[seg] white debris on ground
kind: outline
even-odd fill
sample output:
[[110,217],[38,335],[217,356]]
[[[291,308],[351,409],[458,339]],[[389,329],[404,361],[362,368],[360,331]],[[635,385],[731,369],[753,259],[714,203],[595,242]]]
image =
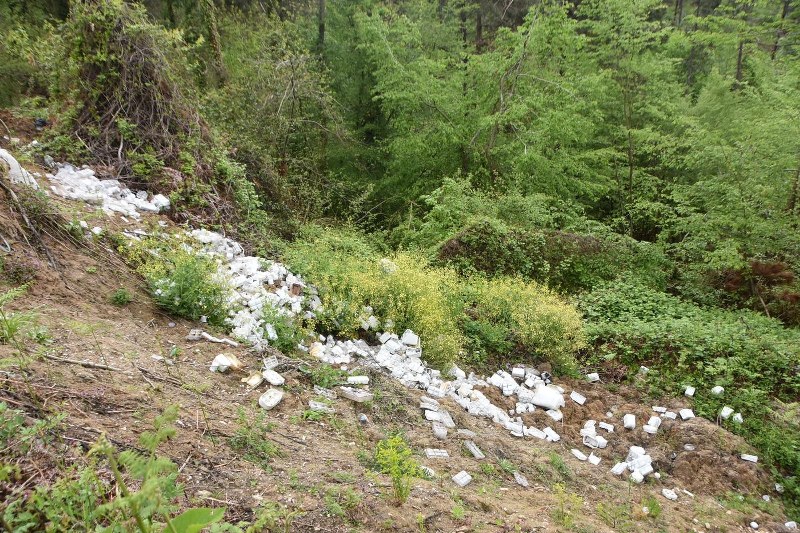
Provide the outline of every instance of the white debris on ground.
[[39,188],[38,184],[34,178],[26,171],[10,153],[4,149],[0,149],[0,163],[7,167],[8,171],[8,176],[12,184],[26,185],[35,189]]
[[135,193],[123,185],[120,181],[112,179],[101,180],[96,177],[94,172],[91,168],[85,167],[78,169],[68,164],[62,164],[55,175],[47,173],[47,178],[54,182],[51,186],[52,191],[57,195],[70,199],[77,200],[100,207],[107,213],[117,212],[124,216],[136,219],[140,217],[139,211],[157,213],[169,207],[170,203],[168,198],[160,194],[155,195],[150,199],[147,191],[139,191]]
[[[520,415],[541,407],[554,422],[564,419],[560,408],[565,406],[564,389],[552,383],[550,373],[518,365],[509,373],[501,369],[485,379],[452,366],[447,377],[423,363],[423,342],[415,332],[407,330],[400,336],[389,331],[379,334],[379,345],[371,346],[366,342],[323,337],[307,346],[298,346],[320,361],[333,365],[349,365],[357,358],[362,366],[384,369],[406,387],[421,389],[429,395],[421,397],[420,404],[436,438],[444,440],[457,425],[436,399],[450,398],[471,415],[489,419],[518,438],[531,437],[552,442],[560,442],[561,436],[549,426],[538,428],[525,425]],[[218,278],[230,287],[229,302],[233,310],[228,320],[232,335],[260,349],[278,337],[273,321],[279,316],[314,318],[314,313],[322,304],[316,290],[280,263],[246,255],[240,244],[218,233],[196,228],[188,235],[200,244],[200,251],[218,261]],[[104,211],[138,219],[141,211],[156,213],[169,206],[169,200],[161,195],[150,196],[145,190],[134,193],[115,180],[98,180],[91,169],[59,165],[58,173],[46,176],[54,183],[51,187],[55,194],[101,207]],[[240,380],[254,389],[266,381],[271,385],[259,398],[258,403],[265,410],[273,409],[284,397],[284,378],[274,370],[278,363],[274,357],[264,360],[263,369]],[[641,483],[649,474],[660,480],[652,464],[652,459],[641,446],[632,446],[625,461],[615,464],[610,473],[621,476],[628,469],[631,482]],[[576,458],[596,466],[602,461],[594,452],[608,447],[608,439],[596,433],[599,426],[611,438],[614,431],[614,424],[588,420],[581,431],[584,445],[591,449],[589,457],[576,448],[570,451]],[[347,379],[348,385],[339,387],[339,395],[354,402],[372,401],[374,395],[368,391],[369,377],[355,374]],[[507,411],[493,404],[479,388],[496,387],[505,397],[515,397],[515,408]],[[663,419],[677,420],[678,415],[664,407],[652,407],[661,416],[652,416],[642,428],[645,433],[656,434]],[[241,369],[243,364],[234,356],[221,354],[214,358],[209,370],[216,372]],[[315,394],[327,401],[310,400],[310,409],[322,412],[333,412],[327,402],[337,398],[337,392],[315,386]],[[464,446],[478,460],[486,457],[474,441],[474,432],[459,427],[455,433],[459,438],[468,438]],[[363,329],[378,333],[381,323],[366,306],[361,321]],[[234,341],[216,338],[198,330],[192,332],[197,339],[234,345]],[[427,459],[447,459],[449,455],[445,449],[426,448]],[[465,486],[473,479],[465,470],[451,478],[458,486]],[[636,429],[636,417],[628,412],[620,421],[627,430]],[[577,406],[583,406],[588,399],[577,390],[568,395]],[[742,422],[742,416],[726,406],[720,416]],[[695,416],[691,409],[680,409],[681,420],[689,420]],[[677,491],[664,488],[662,494],[669,499],[677,499]],[[590,385],[601,380],[596,372],[585,376]],[[521,473],[514,472],[519,485],[527,486],[527,481]],[[741,454],[742,461],[758,462],[757,456]],[[687,385],[684,395],[692,397],[696,388]],[[713,387],[712,394],[722,395],[723,387]],[[390,273],[392,266],[388,260],[383,269]],[[0,159],[7,160],[4,151],[0,150]],[[383,327],[392,330],[392,324],[388,321]],[[640,373],[647,374],[647,367],[641,367]]]

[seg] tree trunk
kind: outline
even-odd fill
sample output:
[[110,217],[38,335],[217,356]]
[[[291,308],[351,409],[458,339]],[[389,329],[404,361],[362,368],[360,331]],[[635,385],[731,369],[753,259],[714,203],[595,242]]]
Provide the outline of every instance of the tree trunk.
[[779,45],[780,39],[785,35],[785,31],[783,25],[788,14],[790,2],[790,0],[784,0],[780,19],[780,23],[779,27],[776,32],[776,36],[774,44],[771,50],[771,59],[774,60],[776,56]]
[[743,67],[743,62],[744,40],[741,40],[738,46],[737,59],[735,77],[734,90],[738,90],[742,87]]
[[[463,68],[462,94],[463,102],[466,103],[467,90],[468,52],[468,42],[467,21],[466,2],[461,3],[460,18],[460,29],[462,38]],[[462,172],[466,175],[469,169],[469,158],[467,149],[467,145],[462,139],[461,148],[461,164]],[[464,122],[466,125],[468,113],[466,105],[464,107]]]
[[319,54],[322,55],[324,50],[325,32],[325,22],[326,0],[318,0],[318,40],[317,45]]
[[682,20],[683,10],[683,0],[676,0],[675,6],[674,19],[674,25],[679,26]]
[[209,42],[212,49],[213,56],[213,67],[217,80],[220,85],[224,83],[227,79],[227,72],[224,64],[221,47],[221,40],[216,15],[216,9],[213,0],[203,0],[202,5],[206,21],[209,38]]
[[476,52],[481,53],[484,45],[483,38],[483,34],[482,15],[479,7],[476,16],[476,36],[475,40],[476,46]]

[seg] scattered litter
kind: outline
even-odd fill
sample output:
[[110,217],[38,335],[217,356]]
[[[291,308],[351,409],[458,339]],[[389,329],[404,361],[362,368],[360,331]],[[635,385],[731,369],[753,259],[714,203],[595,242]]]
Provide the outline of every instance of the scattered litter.
[[335,412],[335,409],[330,406],[326,403],[314,400],[309,400],[309,406],[310,410],[317,412],[326,413],[331,414]]
[[599,382],[600,378],[598,373],[591,373],[586,375],[587,380],[591,383]]
[[665,418],[674,420],[677,419],[677,414],[671,411],[668,411],[664,413],[663,412],[662,417]]
[[529,487],[529,483],[526,477],[518,471],[515,470],[513,474],[516,482],[521,486],[524,487]]
[[615,466],[611,469],[611,473],[615,475],[619,475],[623,473],[627,468],[627,463],[624,462],[620,462],[615,464]]
[[199,341],[203,332],[201,329],[193,329],[186,335],[186,340],[191,341]]
[[632,481],[636,483],[642,483],[644,479],[644,476],[638,471],[633,471],[630,476],[631,481]]
[[669,500],[675,501],[679,498],[678,497],[677,493],[673,490],[666,488],[662,489],[662,494],[665,498]]
[[367,385],[369,382],[369,377],[367,376],[350,376],[346,379],[348,384],[361,385]]
[[607,440],[603,437],[598,435],[596,436],[591,436],[587,435],[583,437],[583,444],[591,448],[599,448],[601,449],[607,447]]
[[636,420],[635,415],[631,414],[626,414],[623,418],[623,424],[624,428],[629,429],[634,429],[636,426]]
[[724,388],[721,386],[715,386],[711,389],[711,393],[714,395],[718,396],[724,393]]
[[473,441],[469,440],[465,440],[463,443],[464,447],[472,454],[475,459],[485,459],[485,455],[483,453]]
[[252,388],[258,387],[264,380],[263,376],[257,372],[252,374],[248,377],[242,379],[241,381],[245,383]]
[[591,452],[588,458],[588,462],[593,465],[596,466],[601,462],[601,458],[597,456],[596,456],[592,453]]
[[457,435],[462,438],[471,439],[477,438],[477,434],[467,429],[458,429],[457,431]]
[[682,489],[682,492],[686,495],[692,498],[696,497],[695,496],[694,493],[691,492],[685,489]]
[[759,525],[757,522],[753,521],[750,523],[750,527],[755,530],[759,529]]
[[453,476],[452,479],[458,486],[463,487],[469,484],[472,480],[472,476],[463,470]]
[[546,436],[546,440],[553,442],[557,442],[560,441],[560,435],[553,430],[548,426],[546,427],[545,427],[543,431]]
[[747,454],[741,454],[741,456],[740,456],[742,460],[754,463],[758,463],[758,456]]
[[790,530],[797,530],[798,528],[798,526],[796,522],[794,521],[789,521],[785,523],[785,527]]
[[575,456],[578,460],[582,461],[586,461],[587,460],[587,456],[579,450],[574,448],[570,450],[574,457]]
[[359,422],[363,425],[367,425],[369,422],[369,420],[366,414],[362,413],[359,413],[358,418]]
[[18,184],[25,185],[38,190],[39,186],[35,180],[18,162],[9,152],[3,149],[0,149],[0,161],[4,162],[6,167],[8,168],[8,175],[12,184]]
[[447,439],[448,429],[438,421],[434,421],[432,424],[432,430],[436,438],[442,440]]
[[449,454],[446,450],[442,449],[426,448],[425,451],[426,456],[428,459],[445,458],[449,458]]
[[355,402],[360,403],[372,401],[374,397],[373,393],[359,389],[348,387],[340,387],[340,392],[343,397]]
[[561,411],[559,410],[555,410],[551,409],[546,411],[546,414],[555,421],[557,422],[562,420],[563,419],[563,415]]
[[684,444],[684,450],[689,451],[695,451],[696,448],[694,444],[686,443],[688,444]]
[[271,385],[276,386],[282,386],[285,382],[285,378],[275,371],[271,369],[267,370],[263,370],[262,373],[263,378],[267,380]]
[[684,394],[688,397],[693,397],[696,391],[695,387],[693,386],[686,386]]
[[235,370],[242,368],[242,364],[235,355],[218,354],[213,360],[209,368],[210,371],[215,372],[224,373],[231,368]]
[[615,425],[604,422],[599,422],[598,425],[600,428],[605,430],[610,433],[614,433],[614,426]]
[[686,420],[694,418],[695,416],[692,410],[687,408],[679,410],[679,413],[682,419],[682,420]]
[[570,392],[570,398],[575,402],[580,405],[584,405],[586,401],[586,397],[575,391]]
[[278,389],[269,389],[259,397],[259,404],[262,408],[266,410],[270,410],[279,404],[283,398],[284,392]]
[[422,465],[420,465],[420,469],[428,479],[433,479],[437,476],[434,470],[426,466]]
[[732,408],[728,406],[724,406],[721,410],[719,415],[722,419],[727,420],[732,415],[734,411],[733,408]]
[[743,423],[743,419],[742,414],[737,412],[737,413],[734,414],[732,418],[732,421],[739,424]]
[[218,338],[213,336],[206,332],[201,332],[200,337],[214,343],[220,343],[227,344],[233,347],[238,347],[239,343],[235,341],[229,339],[223,338]]
[[315,395],[323,397],[329,400],[337,400],[337,395],[335,391],[315,385],[313,389]]

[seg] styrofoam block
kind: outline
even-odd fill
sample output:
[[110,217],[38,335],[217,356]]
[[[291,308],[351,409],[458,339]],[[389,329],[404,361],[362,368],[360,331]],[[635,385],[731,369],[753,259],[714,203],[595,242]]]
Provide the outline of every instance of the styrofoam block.
[[636,420],[635,415],[631,414],[626,414],[623,418],[623,426],[627,429],[634,429],[636,426]]
[[586,397],[582,395],[576,391],[572,391],[570,394],[570,398],[576,403],[580,405],[584,405],[586,401]]
[[623,462],[620,462],[615,464],[613,468],[611,469],[611,473],[615,475],[619,475],[623,473],[627,468],[627,463]]
[[578,460],[582,461],[586,461],[588,457],[579,450],[574,448],[570,450],[574,457],[575,456]]
[[682,419],[682,420],[686,420],[694,418],[695,416],[692,410],[687,408],[679,410],[679,413]]

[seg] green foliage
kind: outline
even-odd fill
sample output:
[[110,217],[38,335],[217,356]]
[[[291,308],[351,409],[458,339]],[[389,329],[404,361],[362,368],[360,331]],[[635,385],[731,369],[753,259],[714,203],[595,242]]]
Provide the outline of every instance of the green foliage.
[[553,486],[553,490],[556,500],[556,504],[551,513],[553,520],[559,525],[567,529],[572,529],[580,515],[583,503],[583,499],[579,495],[567,491],[564,485],[558,483]]
[[310,374],[312,384],[324,388],[329,389],[346,382],[347,374],[346,372],[332,366],[324,364],[312,368],[308,371]]
[[147,281],[154,299],[160,307],[175,315],[195,320],[205,316],[210,324],[222,326],[228,315],[229,307],[227,299],[228,289],[217,277],[217,266],[215,262],[178,240],[160,241],[156,239],[149,239],[131,244],[121,249]]
[[318,312],[318,328],[324,333],[355,335],[362,326],[366,305],[382,324],[392,324],[396,332],[411,328],[423,338],[423,356],[429,364],[445,368],[454,362],[464,346],[474,352],[468,362],[479,365],[486,364],[490,357],[506,356],[512,346],[519,359],[551,361],[563,371],[575,369],[574,355],[583,345],[582,326],[576,310],[541,286],[510,278],[461,280],[452,270],[430,266],[417,254],[401,253],[385,258],[355,233],[329,231],[322,235],[313,234],[291,246],[286,253],[289,265],[319,287],[323,306]]
[[[628,366],[633,375],[642,363],[652,368],[651,385],[657,393],[679,394],[681,385],[692,383],[699,391],[695,398],[695,413],[714,419],[722,406],[722,399],[705,392],[715,385],[722,385],[727,390],[724,402],[743,414],[746,423],[739,425],[730,423],[727,428],[742,435],[759,450],[764,460],[788,478],[787,486],[793,486],[800,464],[800,441],[797,422],[782,414],[781,402],[794,403],[800,391],[800,380],[796,370],[800,362],[800,331],[784,327],[776,321],[751,312],[700,308],[693,304],[637,285],[619,282],[583,295],[580,305],[587,319],[587,333],[597,358],[617,361]],[[788,499],[796,501],[800,494],[787,490]]]
[[602,502],[597,504],[596,510],[598,515],[604,523],[611,527],[613,531],[631,531],[635,530],[633,521],[631,517],[630,506],[626,504],[604,503]]
[[280,455],[280,449],[268,439],[268,434],[271,430],[270,424],[266,422],[266,414],[261,410],[250,420],[244,410],[240,409],[238,415],[239,426],[233,436],[229,438],[228,442],[231,448],[241,453],[244,459],[257,465],[267,472],[271,472],[270,460],[275,456]]
[[109,298],[112,304],[121,307],[126,305],[132,301],[132,295],[128,290],[123,288],[119,288],[112,293]]
[[11,289],[0,295],[0,343],[5,344],[10,344],[21,347],[23,340],[21,336],[24,332],[32,331],[36,321],[36,314],[31,311],[11,311],[6,308],[7,305],[27,292],[27,285],[23,285],[16,288]]
[[401,436],[396,435],[379,441],[376,447],[374,460],[379,471],[389,476],[392,481],[393,497],[396,504],[401,506],[407,499],[411,490],[411,480],[416,477],[420,477],[420,470],[419,465],[413,457],[411,450]]
[[655,496],[651,495],[647,495],[642,501],[642,506],[647,508],[647,515],[650,519],[654,520],[658,519],[662,512],[662,508],[659,501]]

